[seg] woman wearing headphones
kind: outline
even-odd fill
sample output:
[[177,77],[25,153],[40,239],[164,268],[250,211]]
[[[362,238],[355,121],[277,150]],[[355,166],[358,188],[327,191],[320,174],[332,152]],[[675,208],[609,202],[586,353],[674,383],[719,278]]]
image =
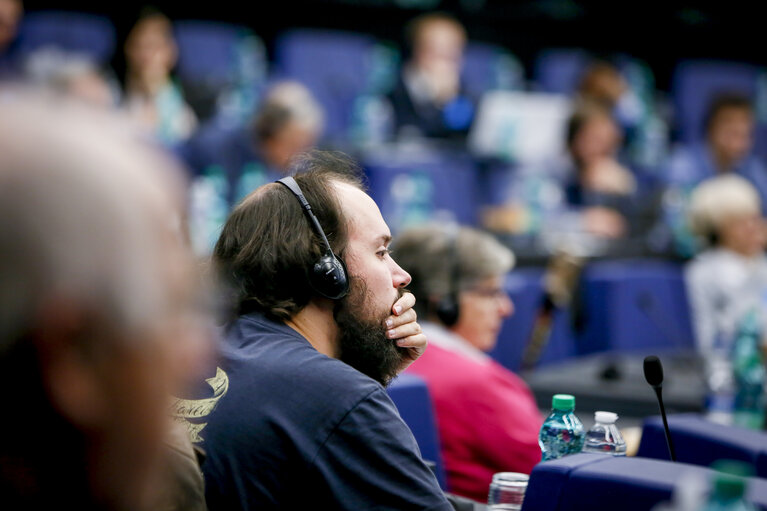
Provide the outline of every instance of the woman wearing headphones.
[[428,225],[406,231],[397,238],[395,248],[398,262],[413,277],[409,289],[415,295],[420,324],[429,341],[429,349],[407,370],[426,379],[436,410],[442,454],[447,472],[449,492],[485,502],[493,473],[507,471],[529,473],[542,456],[537,441],[542,419],[530,390],[519,377],[493,360],[485,353],[494,347],[504,319],[513,314],[513,304],[504,289],[504,280],[514,263],[514,254],[489,235],[473,229]]

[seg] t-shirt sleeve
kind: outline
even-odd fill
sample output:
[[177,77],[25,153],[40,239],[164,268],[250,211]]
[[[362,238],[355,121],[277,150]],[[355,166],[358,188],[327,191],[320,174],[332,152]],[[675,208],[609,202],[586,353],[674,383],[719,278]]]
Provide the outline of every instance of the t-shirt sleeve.
[[422,460],[412,433],[400,418],[392,402],[382,388],[378,388],[369,394],[350,410],[328,437],[319,450],[314,460],[318,480],[314,481],[314,491],[332,493],[332,500],[342,505],[339,509],[414,510],[452,510],[438,484],[435,477]]

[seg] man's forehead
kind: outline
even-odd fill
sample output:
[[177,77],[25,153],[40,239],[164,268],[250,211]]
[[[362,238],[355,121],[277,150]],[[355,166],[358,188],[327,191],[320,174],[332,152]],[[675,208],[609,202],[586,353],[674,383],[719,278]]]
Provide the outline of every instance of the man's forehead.
[[390,231],[381,214],[377,205],[369,195],[355,186],[345,182],[334,182],[339,201],[349,224],[349,238],[358,238],[372,241],[381,238],[391,239]]

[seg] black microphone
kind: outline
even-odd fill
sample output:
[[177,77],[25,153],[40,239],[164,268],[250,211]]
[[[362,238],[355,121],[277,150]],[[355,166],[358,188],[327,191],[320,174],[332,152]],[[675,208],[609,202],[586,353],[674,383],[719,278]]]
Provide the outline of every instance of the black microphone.
[[671,437],[664,405],[662,397],[662,383],[664,378],[662,365],[660,359],[656,356],[647,356],[644,360],[644,375],[647,383],[651,385],[655,391],[658,401],[664,427],[666,439],[670,455],[671,461],[677,461]]

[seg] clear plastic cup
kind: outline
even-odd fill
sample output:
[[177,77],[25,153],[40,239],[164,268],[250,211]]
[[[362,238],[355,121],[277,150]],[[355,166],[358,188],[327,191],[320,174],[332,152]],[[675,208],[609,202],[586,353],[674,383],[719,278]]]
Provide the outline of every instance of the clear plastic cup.
[[520,473],[510,472],[503,472],[494,474],[489,490],[488,503],[488,509],[492,511],[517,511],[521,510],[522,505],[529,478],[529,475]]

